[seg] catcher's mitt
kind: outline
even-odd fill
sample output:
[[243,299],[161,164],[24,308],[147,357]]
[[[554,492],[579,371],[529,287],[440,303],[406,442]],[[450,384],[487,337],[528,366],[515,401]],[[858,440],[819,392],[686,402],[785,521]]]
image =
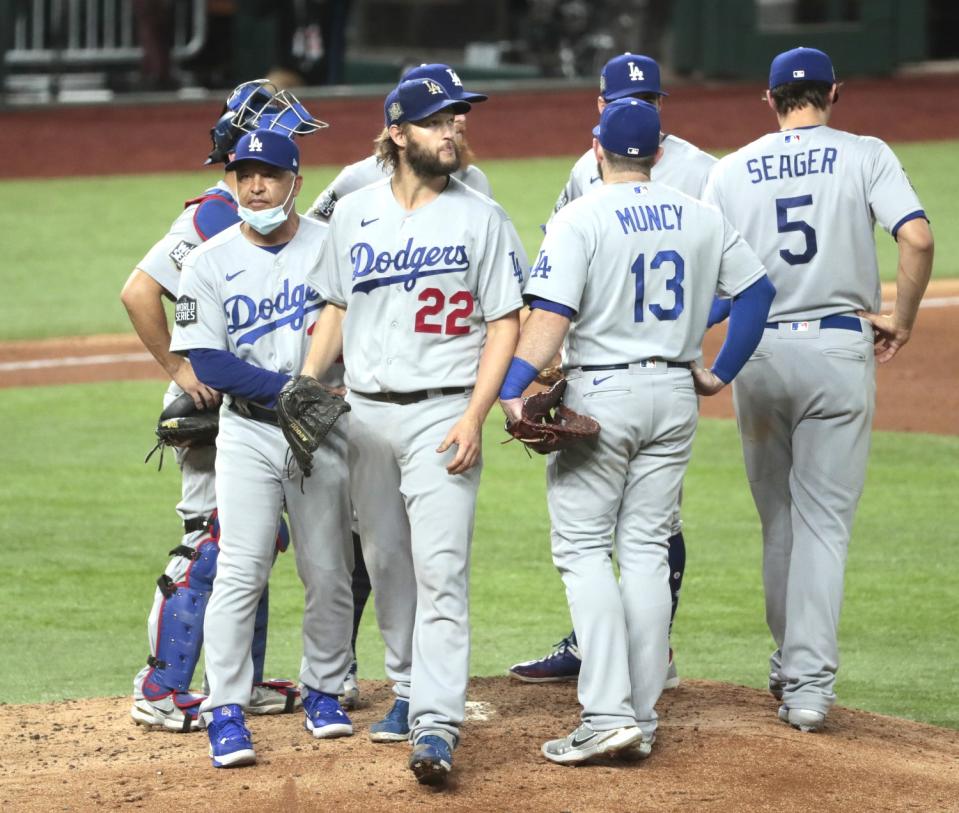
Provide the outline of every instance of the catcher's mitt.
[[[214,445],[218,433],[219,421],[219,412],[218,407],[202,410],[197,408],[190,393],[183,393],[171,402],[160,414],[155,432],[157,439],[157,444],[147,455],[144,462],[148,461],[157,450],[169,446],[182,448],[208,446]],[[161,450],[160,467],[162,468],[163,454]]]
[[524,443],[526,447],[541,454],[546,454],[568,448],[577,442],[598,436],[601,427],[596,420],[588,416],[579,414],[563,405],[561,400],[566,388],[566,379],[561,379],[548,390],[524,398],[521,419],[515,422],[507,422],[506,431],[514,438]]
[[332,393],[313,377],[304,374],[290,380],[281,390],[277,400],[276,408],[279,425],[304,475],[311,476],[313,454],[340,416],[350,410],[350,405],[342,398]]

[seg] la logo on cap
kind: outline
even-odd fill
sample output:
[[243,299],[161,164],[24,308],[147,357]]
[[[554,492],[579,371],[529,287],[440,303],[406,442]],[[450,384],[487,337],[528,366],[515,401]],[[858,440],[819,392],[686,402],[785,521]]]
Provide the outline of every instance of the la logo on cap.
[[634,64],[631,60],[628,64],[629,68],[629,79],[632,81],[645,81],[644,72]]
[[427,79],[423,81],[431,95],[443,94],[444,90],[438,83],[432,80]]
[[449,74],[454,85],[458,87],[462,87],[462,83],[456,72],[451,68],[446,68],[448,74]]
[[251,137],[249,145],[249,152],[262,152],[263,148],[262,142],[258,138],[254,133]]

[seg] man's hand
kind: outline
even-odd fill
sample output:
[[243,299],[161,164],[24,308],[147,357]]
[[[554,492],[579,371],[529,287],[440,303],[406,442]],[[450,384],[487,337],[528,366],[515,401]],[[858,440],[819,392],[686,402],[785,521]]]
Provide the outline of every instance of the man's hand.
[[500,404],[509,422],[512,423],[517,421],[521,418],[523,402],[522,396],[510,399],[504,400],[500,399]]
[[197,409],[203,410],[215,407],[220,403],[221,397],[219,392],[208,387],[197,378],[190,363],[184,359],[182,363],[173,374],[172,379],[183,391],[191,396]]
[[442,443],[437,449],[437,453],[442,453],[449,449],[454,443],[458,448],[455,456],[447,467],[448,474],[453,475],[464,473],[474,466],[479,459],[481,451],[481,436],[482,424],[470,415],[466,414],[453,426]]
[[891,361],[901,348],[908,342],[911,335],[911,329],[897,325],[896,318],[894,314],[876,314],[858,310],[857,315],[868,320],[873,326],[875,334],[874,343],[876,360],[881,364]]
[[720,391],[726,386],[725,382],[713,373],[710,369],[699,366],[696,362],[692,362],[691,367],[695,390],[698,394],[706,396],[714,395]]

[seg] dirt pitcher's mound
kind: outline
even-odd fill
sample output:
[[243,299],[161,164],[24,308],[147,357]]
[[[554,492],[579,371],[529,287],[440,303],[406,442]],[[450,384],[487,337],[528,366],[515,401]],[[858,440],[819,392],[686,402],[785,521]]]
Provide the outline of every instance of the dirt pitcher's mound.
[[480,678],[471,682],[469,717],[448,788],[440,791],[418,786],[406,766],[408,745],[373,745],[365,736],[369,725],[384,713],[392,699],[385,683],[362,682],[365,705],[353,715],[356,734],[349,738],[317,742],[302,729],[300,714],[251,720],[259,763],[255,767],[216,771],[209,765],[205,733],[183,735],[137,728],[127,715],[127,699],[113,698],[0,708],[0,809],[7,811],[178,810],[244,811],[400,811],[404,810],[537,811],[942,811],[959,809],[959,732],[845,709],[833,709],[821,734],[801,734],[776,720],[776,702],[758,690],[700,681],[686,681],[678,690],[665,693],[660,704],[661,726],[651,759],[631,765],[610,760],[576,768],[554,766],[539,755],[542,741],[565,734],[577,724],[578,707],[573,685],[528,685],[502,678]]

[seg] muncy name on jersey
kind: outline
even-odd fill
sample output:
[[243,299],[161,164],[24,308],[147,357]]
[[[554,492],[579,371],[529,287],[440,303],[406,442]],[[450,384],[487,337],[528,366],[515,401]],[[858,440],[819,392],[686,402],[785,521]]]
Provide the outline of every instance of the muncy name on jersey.
[[261,337],[288,324],[294,330],[300,330],[303,326],[306,314],[318,310],[323,304],[317,291],[302,283],[290,288],[289,279],[284,279],[282,288],[275,297],[265,297],[258,302],[251,297],[241,294],[232,296],[224,301],[224,310],[227,321],[227,331],[231,336],[239,332],[246,331],[236,342],[237,346],[245,344],[253,344]]
[[[462,245],[434,246],[414,246],[414,239],[410,238],[404,247],[394,253],[387,251],[378,252],[370,243],[360,242],[353,244],[350,250],[350,256],[353,267],[352,279],[362,281],[353,286],[353,292],[367,293],[376,288],[387,285],[403,284],[405,291],[413,291],[418,278],[467,270],[470,262],[466,247]],[[379,275],[390,275],[362,280],[375,272]],[[396,274],[390,272],[409,272]]]

